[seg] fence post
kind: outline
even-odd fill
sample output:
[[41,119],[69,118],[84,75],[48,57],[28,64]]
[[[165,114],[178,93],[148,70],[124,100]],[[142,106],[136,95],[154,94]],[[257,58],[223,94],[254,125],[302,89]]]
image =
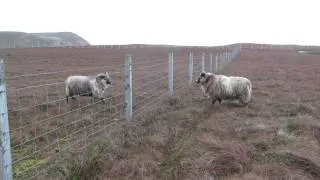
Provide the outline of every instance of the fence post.
[[1,139],[0,144],[1,142],[0,149],[0,169],[0,175],[1,179],[6,180],[11,180],[12,178],[12,163],[10,138],[9,129],[8,115],[7,102],[6,84],[5,79],[5,67],[3,59],[0,59],[0,127],[1,127],[0,131]]
[[228,62],[227,51],[224,53],[225,64],[226,66]]
[[192,85],[193,75],[193,52],[190,52],[189,55],[189,85],[191,86]]
[[204,72],[205,68],[205,54],[203,51],[201,59],[202,65],[202,72]]
[[213,73],[213,56],[211,51],[210,56],[210,72]]
[[229,62],[228,50],[226,53],[226,61],[227,63],[226,64],[230,63]]
[[215,73],[218,72],[218,58],[219,60],[218,55],[219,57],[218,53],[216,56],[215,63]]
[[221,70],[223,66],[223,56],[222,52],[219,56],[219,70]]
[[237,58],[239,46],[237,46],[235,50],[235,54],[234,58]]
[[220,59],[221,64],[220,62],[220,69],[219,67],[220,70],[223,69],[224,65],[224,57],[223,53],[219,56],[221,56]]
[[126,119],[127,121],[131,121],[132,119],[132,55],[126,55],[125,60],[125,100],[126,102],[125,101],[126,108],[125,106],[126,112]]
[[173,92],[174,94],[173,89],[173,52],[169,52],[168,57],[168,88],[169,98],[171,99],[173,96]]

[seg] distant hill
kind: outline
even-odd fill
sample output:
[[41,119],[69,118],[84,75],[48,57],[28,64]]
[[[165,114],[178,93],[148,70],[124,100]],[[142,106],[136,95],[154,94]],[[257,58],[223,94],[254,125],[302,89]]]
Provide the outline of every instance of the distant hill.
[[18,48],[39,47],[52,47],[73,46],[79,46],[90,45],[87,41],[78,35],[74,33],[70,32],[66,32],[46,33],[31,33],[17,32],[3,31],[5,32],[0,32],[0,48]]

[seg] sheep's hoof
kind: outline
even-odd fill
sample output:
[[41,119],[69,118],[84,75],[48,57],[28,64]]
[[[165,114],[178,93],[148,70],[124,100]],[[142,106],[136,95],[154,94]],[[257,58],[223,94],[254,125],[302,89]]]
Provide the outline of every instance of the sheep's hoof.
[[249,106],[249,102],[247,102],[241,101],[240,104],[244,107],[248,107]]

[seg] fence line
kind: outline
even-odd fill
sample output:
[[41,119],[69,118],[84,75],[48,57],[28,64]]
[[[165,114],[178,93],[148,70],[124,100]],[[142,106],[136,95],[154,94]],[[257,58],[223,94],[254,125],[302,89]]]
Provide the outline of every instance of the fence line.
[[[134,44],[112,45],[76,45],[72,46],[68,45],[55,46],[57,45],[46,46],[42,46],[35,44],[34,44],[30,47],[24,47],[22,48],[39,49],[61,49],[65,48],[76,49],[90,49],[119,50],[123,49],[126,50],[142,48],[148,48],[148,49],[152,48],[161,47],[161,45],[156,45]],[[243,49],[266,50],[271,50],[281,49],[289,51],[295,51],[301,49],[319,49],[320,47],[320,46],[316,45],[306,45],[284,44],[263,44],[249,43],[245,43],[241,45],[243,45]],[[235,46],[240,45],[242,44],[231,44],[233,45],[219,46],[215,47],[215,46],[210,47],[206,47],[206,49],[210,49],[214,51]],[[12,49],[16,48],[15,43],[7,44],[7,46],[4,46],[0,47],[0,51],[2,49]],[[201,46],[192,46],[188,48],[196,49],[199,48],[205,48]],[[177,46],[171,46],[170,47],[174,48]]]
[[[156,106],[185,92],[185,89],[193,87],[194,79],[201,71],[218,72],[229,63],[239,57],[241,49],[240,45],[232,45],[223,47],[199,48],[194,47],[187,50],[178,50],[174,47],[168,48],[167,54],[161,54],[162,58],[153,58],[149,60],[134,55],[129,51],[121,58],[123,63],[116,65],[97,65],[85,68],[77,68],[39,73],[31,73],[4,77],[4,63],[0,63],[1,87],[0,111],[1,115],[1,137],[0,174],[2,179],[23,178],[34,178],[45,174],[53,164],[48,163],[65,151],[70,151],[77,146],[83,149],[93,142],[93,139],[99,139],[99,134],[104,132],[109,128],[122,120],[131,121],[136,121],[148,112],[153,111]],[[92,98],[82,98],[78,94],[74,100],[66,104],[64,82],[58,81],[66,78],[66,73],[91,71],[92,77],[101,70],[109,72],[113,85],[107,89],[106,105],[100,100],[96,101]],[[28,160],[37,160],[45,162],[34,168],[19,173],[16,169]],[[2,100],[7,97],[8,90],[8,102]],[[30,81],[30,85],[25,84],[25,81]],[[48,81],[49,77],[56,82]],[[6,89],[6,83],[11,85]],[[13,66],[15,62],[7,64]],[[10,136],[13,141],[10,145]],[[15,151],[12,157],[11,151]],[[20,87],[23,82],[24,87]]]

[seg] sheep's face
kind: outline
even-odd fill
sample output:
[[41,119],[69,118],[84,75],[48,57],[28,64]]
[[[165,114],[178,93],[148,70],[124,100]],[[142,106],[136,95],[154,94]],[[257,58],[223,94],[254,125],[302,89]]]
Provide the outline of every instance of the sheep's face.
[[111,85],[111,83],[110,79],[106,78],[108,79],[105,80],[107,85]]
[[108,85],[106,79],[102,79],[101,81],[102,87],[104,90],[108,88],[109,87],[109,83]]
[[197,84],[201,84],[202,85],[208,82],[210,78],[210,77],[212,74],[211,73],[201,72],[199,76],[196,81]]
[[96,80],[100,85],[102,89],[106,89],[111,85],[111,81],[108,74],[99,74],[96,78]]
[[106,84],[109,85],[111,85],[111,80],[109,76],[108,72],[104,73],[106,74],[105,81],[106,79]]

